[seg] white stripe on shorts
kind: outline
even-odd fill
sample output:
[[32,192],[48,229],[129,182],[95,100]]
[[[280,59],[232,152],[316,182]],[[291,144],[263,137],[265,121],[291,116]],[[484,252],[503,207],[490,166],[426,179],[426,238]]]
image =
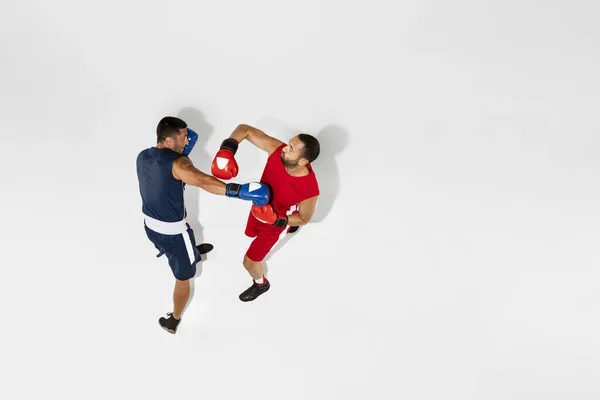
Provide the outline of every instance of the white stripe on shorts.
[[195,260],[195,256],[194,254],[193,247],[191,239],[189,232],[183,232],[182,235],[186,248],[190,262],[190,264],[193,264]]
[[278,245],[282,240],[284,238],[285,238],[288,233],[289,229],[291,229],[291,226],[286,226],[285,228],[280,234],[277,240],[271,249],[272,249]]

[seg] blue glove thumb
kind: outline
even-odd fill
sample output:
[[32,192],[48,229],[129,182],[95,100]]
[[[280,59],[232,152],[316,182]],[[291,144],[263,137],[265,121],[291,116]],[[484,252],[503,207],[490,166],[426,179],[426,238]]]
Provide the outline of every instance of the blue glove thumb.
[[188,155],[190,154],[198,139],[198,135],[196,132],[191,129],[187,128],[188,134],[188,140],[189,142],[184,149],[183,154],[187,156]]

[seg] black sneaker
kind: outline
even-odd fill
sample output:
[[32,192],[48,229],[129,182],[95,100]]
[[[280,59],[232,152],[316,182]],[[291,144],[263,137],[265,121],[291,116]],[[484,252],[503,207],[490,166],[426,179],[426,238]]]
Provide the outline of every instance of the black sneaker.
[[299,226],[291,226],[291,228],[290,228],[288,233],[295,233],[299,228]]
[[166,314],[170,317],[169,318],[165,318],[163,317],[159,318],[159,322],[160,326],[168,332],[174,334],[176,333],[178,325],[179,324],[181,319],[177,320],[172,316],[172,312],[170,312]]
[[199,250],[200,254],[205,254],[211,251],[214,247],[212,244],[208,243],[203,243],[198,245],[195,247]]
[[270,286],[269,281],[265,279],[265,283],[261,284],[257,284],[256,282],[253,282],[253,285],[239,295],[239,299],[244,302],[255,300],[259,296],[269,290]]

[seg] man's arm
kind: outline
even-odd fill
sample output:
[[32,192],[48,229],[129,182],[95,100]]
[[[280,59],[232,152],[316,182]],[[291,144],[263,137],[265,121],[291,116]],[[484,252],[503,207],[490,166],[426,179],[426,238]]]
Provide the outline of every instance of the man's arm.
[[265,151],[270,155],[284,142],[277,139],[266,134],[262,131],[249,125],[243,124],[239,124],[235,129],[230,136],[230,138],[235,139],[239,143],[246,139],[257,147]]
[[198,187],[211,193],[219,195],[226,195],[226,184],[223,182],[212,176],[199,171],[193,164],[189,158],[184,156],[179,158],[173,162],[172,171],[175,179],[181,180],[187,184]]
[[288,225],[293,226],[305,225],[310,221],[314,213],[317,204],[318,196],[316,196],[305,200],[299,203],[299,213],[288,216]]

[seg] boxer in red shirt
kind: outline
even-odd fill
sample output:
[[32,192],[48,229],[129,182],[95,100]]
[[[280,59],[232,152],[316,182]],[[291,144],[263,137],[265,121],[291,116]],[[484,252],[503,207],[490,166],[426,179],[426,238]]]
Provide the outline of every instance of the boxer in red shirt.
[[238,166],[234,156],[240,143],[245,139],[269,154],[260,182],[270,186],[270,203],[264,206],[252,206],[248,218],[245,234],[254,238],[245,255],[243,262],[244,266],[253,279],[253,285],[239,295],[240,301],[252,301],[270,288],[270,282],[265,278],[262,261],[276,243],[288,233],[309,222],[313,215],[320,192],[316,176],[310,163],[318,157],[320,150],[319,141],[309,134],[300,134],[292,138],[288,144],[265,134],[262,130],[241,123],[222,144],[212,163],[211,170],[215,177],[226,180],[237,176]]

